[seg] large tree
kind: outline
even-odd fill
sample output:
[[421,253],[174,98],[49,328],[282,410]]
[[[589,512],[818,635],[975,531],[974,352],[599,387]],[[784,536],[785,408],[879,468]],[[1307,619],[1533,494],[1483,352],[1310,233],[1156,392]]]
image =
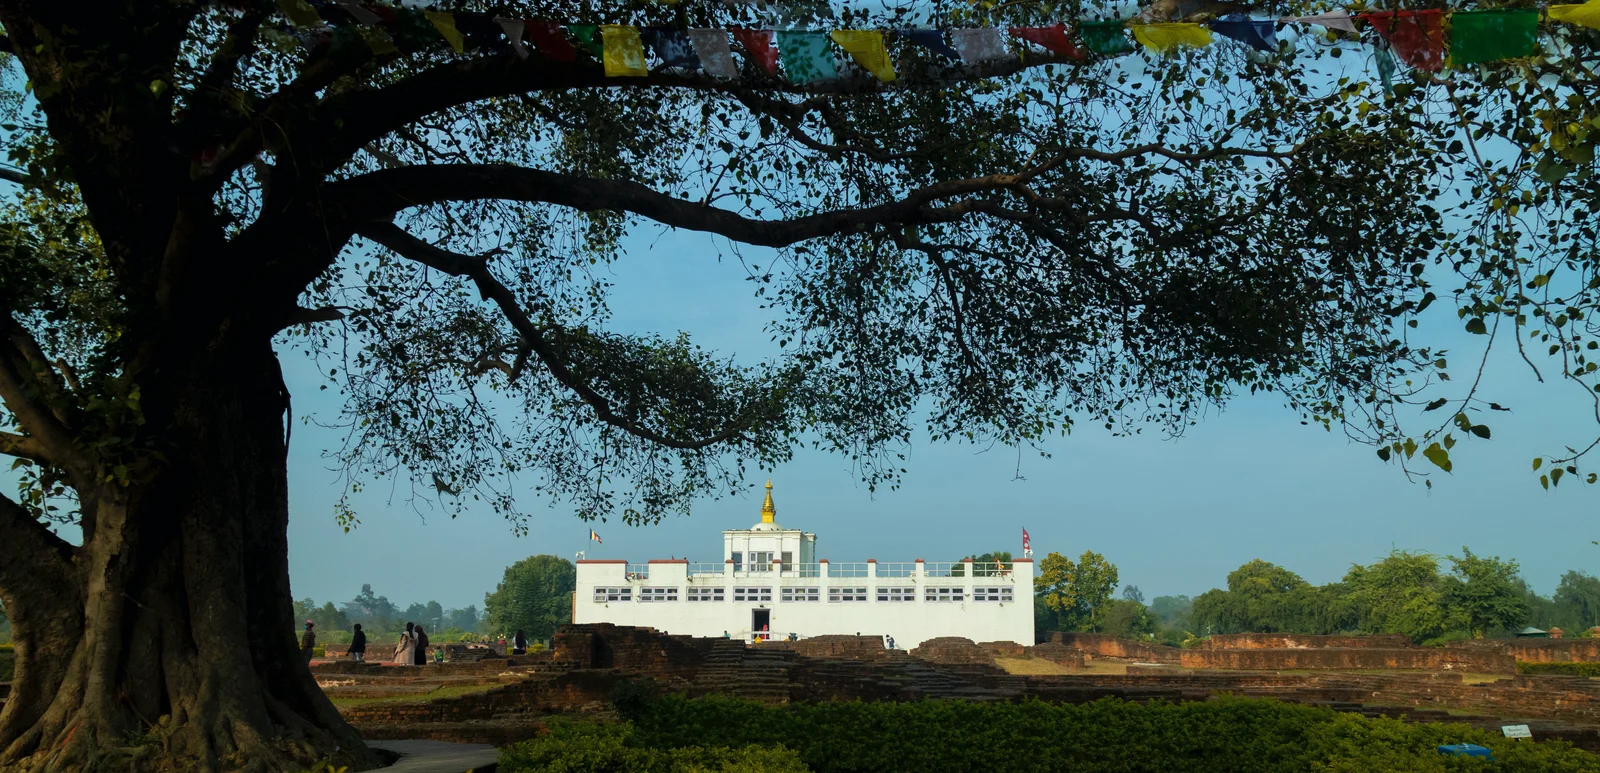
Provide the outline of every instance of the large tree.
[[569,560],[552,555],[536,555],[517,562],[506,568],[503,578],[494,591],[485,595],[486,622],[491,634],[510,637],[520,629],[532,640],[549,640],[556,628],[572,620],[572,594],[576,587],[576,568]]
[[[1237,391],[1276,390],[1311,423],[1343,427],[1410,457],[1393,417],[1445,363],[1405,339],[1405,325],[1428,301],[1424,269],[1444,253],[1470,260],[1472,321],[1517,311],[1492,289],[1515,272],[1447,239],[1435,200],[1463,154],[1441,90],[1424,77],[1394,98],[1316,70],[1326,56],[1258,57],[1223,48],[1149,69],[1030,55],[968,68],[911,46],[899,51],[904,86],[882,87],[859,73],[803,87],[748,67],[737,82],[667,68],[639,78],[608,78],[587,53],[570,62],[516,55],[487,17],[462,17],[465,53],[447,47],[419,11],[396,9],[382,32],[345,22],[297,41],[272,1],[155,0],[105,5],[3,0],[1,45],[15,56],[5,135],[21,194],[0,220],[0,451],[21,463],[19,498],[0,498],[0,596],[15,628],[18,675],[0,718],[0,767],[62,770],[153,761],[154,748],[121,749],[130,733],[159,733],[160,753],[185,770],[270,769],[331,754],[360,767],[374,761],[319,690],[282,628],[292,615],[286,541],[290,401],[279,353],[309,351],[345,401],[348,442],[333,452],[354,485],[391,473],[449,509],[485,504],[523,528],[515,485],[572,500],[580,515],[650,522],[706,493],[736,490],[745,463],[774,464],[801,440],[846,453],[873,485],[890,480],[916,425],[939,437],[1024,445],[1082,422],[1177,432]],[[603,269],[642,221],[715,235],[772,304],[777,357],[740,366],[711,356],[684,338],[607,333]],[[535,0],[494,6],[505,17],[686,26],[759,26],[753,6],[716,3],[564,4]],[[1053,21],[1032,4],[1001,4],[987,17],[963,2],[838,20],[839,27]],[[1426,457],[1443,466],[1451,440],[1421,434]],[[1452,103],[1494,108],[1463,85]],[[335,516],[352,527],[361,515],[342,503]]]

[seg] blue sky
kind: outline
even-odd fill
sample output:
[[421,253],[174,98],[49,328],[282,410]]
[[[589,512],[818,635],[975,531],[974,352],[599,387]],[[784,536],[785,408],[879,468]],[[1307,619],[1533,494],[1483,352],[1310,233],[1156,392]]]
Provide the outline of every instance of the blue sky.
[[[1499,354],[1488,362],[1484,395],[1514,409],[1488,417],[1495,439],[1457,446],[1454,475],[1435,475],[1432,491],[1340,436],[1305,426],[1273,396],[1241,398],[1176,441],[1155,437],[1116,438],[1089,426],[1049,443],[1050,460],[1034,452],[917,442],[901,490],[870,493],[853,475],[846,459],[806,451],[772,474],[780,523],[818,533],[820,556],[835,560],[949,560],[994,549],[1020,550],[1020,529],[1029,529],[1036,553],[1100,551],[1149,596],[1198,593],[1223,584],[1226,573],[1254,557],[1280,563],[1315,583],[1336,580],[1352,562],[1368,562],[1395,547],[1446,554],[1460,549],[1517,559],[1534,587],[1547,595],[1568,568],[1600,573],[1595,489],[1574,485],[1544,492],[1528,470],[1532,457],[1593,436],[1597,428],[1571,384],[1538,385],[1521,362]],[[333,523],[332,505],[342,489],[319,455],[338,436],[296,421],[291,454],[290,572],[295,596],[345,601],[365,583],[397,602],[435,599],[448,607],[480,604],[509,563],[537,553],[643,560],[672,556],[718,561],[721,529],[745,527],[758,520],[760,472],[750,472],[750,496],[702,501],[692,515],[649,527],[595,523],[605,544],[585,543],[589,527],[561,504],[523,494],[523,509],[533,514],[530,534],[520,538],[487,510],[458,518],[422,517],[385,485],[374,485],[356,501],[364,523],[348,535]],[[719,239],[642,227],[629,239],[627,256],[614,266],[613,329],[628,332],[688,330],[702,345],[752,361],[774,351],[762,329],[767,321],[737,260],[717,261]],[[304,356],[287,353],[284,364],[298,415],[336,411]],[[1485,339],[1457,333],[1453,314],[1438,316],[1431,340],[1463,347]],[[1470,354],[1462,347],[1451,354],[1459,371]]]

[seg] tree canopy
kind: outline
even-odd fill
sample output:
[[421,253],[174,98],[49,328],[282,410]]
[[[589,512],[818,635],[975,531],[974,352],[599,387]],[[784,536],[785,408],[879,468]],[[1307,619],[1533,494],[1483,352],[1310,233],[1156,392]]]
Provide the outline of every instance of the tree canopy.
[[519,630],[524,631],[530,640],[549,640],[558,626],[571,622],[572,594],[576,587],[576,567],[566,559],[549,555],[536,555],[514,563],[505,570],[504,577],[494,591],[485,595],[486,627],[491,634],[510,636]]
[[[1485,414],[1499,408],[1416,331],[1430,305],[1449,295],[1467,332],[1508,341],[1543,378],[1580,387],[1600,418],[1590,314],[1598,295],[1590,70],[1560,46],[1594,47],[1596,31],[1561,27],[1550,54],[1449,77],[1414,71],[1390,92],[1341,68],[1358,41],[1311,35],[1264,56],[1218,47],[1172,59],[1015,56],[973,67],[912,46],[897,51],[904,83],[886,87],[858,73],[812,85],[767,76],[749,62],[738,80],[661,67],[642,77],[608,78],[597,61],[518,57],[499,31],[474,32],[458,52],[430,33],[375,48],[353,27],[297,38],[276,2],[151,1],[100,7],[0,0],[8,91],[0,101],[14,197],[0,213],[0,452],[17,461],[18,496],[0,498],[0,592],[17,640],[18,678],[0,715],[0,765],[71,770],[99,764],[166,714],[163,751],[195,771],[314,760],[335,749],[355,766],[374,763],[280,633],[294,613],[286,569],[287,463],[295,415],[278,354],[305,352],[343,402],[344,444],[329,451],[352,491],[388,475],[452,513],[486,507],[525,529],[528,497],[570,501],[580,516],[646,522],[686,511],[696,496],[739,490],[747,465],[773,466],[805,442],[845,455],[870,485],[893,485],[914,436],[1026,446],[1084,424],[1174,434],[1240,392],[1275,392],[1309,424],[1346,432],[1407,469],[1451,470],[1457,442],[1491,436]],[[737,363],[679,334],[610,331],[606,273],[632,235],[666,229],[707,233],[770,309],[771,356]],[[463,2],[460,9],[575,22],[722,28],[773,24],[755,4]],[[839,14],[837,27],[1051,24],[1083,8],[944,1]],[[1547,486],[1579,472],[1580,443],[1534,462]],[[1092,621],[1116,581],[1053,594]],[[1233,6],[1159,3],[1152,18],[1207,17]],[[419,9],[394,7],[392,31],[430,26]],[[1361,590],[1390,608],[1386,569]],[[344,501],[335,515],[351,527],[364,516]]]

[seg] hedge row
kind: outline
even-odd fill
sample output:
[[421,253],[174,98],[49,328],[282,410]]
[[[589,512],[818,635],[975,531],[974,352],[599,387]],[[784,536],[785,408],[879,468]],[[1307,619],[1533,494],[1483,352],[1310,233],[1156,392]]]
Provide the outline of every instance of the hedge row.
[[635,744],[631,725],[570,724],[557,722],[552,724],[550,733],[538,740],[502,749],[498,769],[510,773],[611,773],[807,773],[808,769],[795,752],[781,748],[769,748],[753,745],[738,747],[675,746],[670,748],[653,748]]
[[1600,663],[1588,662],[1543,662],[1539,663],[1518,661],[1518,669],[1520,673],[1529,674],[1549,674],[1591,677],[1600,677]]
[[[1194,704],[1136,703],[1112,699],[1081,705],[1057,705],[1034,701],[995,704],[957,701],[800,704],[778,708],[719,697],[692,699],[671,696],[623,711],[632,721],[619,725],[560,725],[547,737],[503,750],[500,769],[506,773],[630,771],[745,771],[758,758],[763,770],[870,773],[917,770],[987,770],[1089,773],[1308,773],[1416,773],[1465,770],[1540,773],[1600,772],[1600,758],[1561,742],[1519,743],[1463,725],[1414,724],[1262,699],[1226,698]],[[1439,755],[1439,744],[1471,742],[1494,749],[1495,762]]]

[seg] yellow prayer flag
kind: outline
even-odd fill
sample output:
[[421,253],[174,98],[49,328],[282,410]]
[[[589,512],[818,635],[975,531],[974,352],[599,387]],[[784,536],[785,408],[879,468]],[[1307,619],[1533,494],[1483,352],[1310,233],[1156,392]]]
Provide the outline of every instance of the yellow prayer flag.
[[316,11],[304,0],[279,0],[279,8],[289,20],[297,27],[320,27],[324,25],[324,21]]
[[1148,24],[1130,24],[1129,26],[1136,40],[1150,50],[1160,53],[1165,53],[1184,47],[1204,47],[1210,45],[1213,39],[1210,30],[1200,24],[1192,23],[1152,23]]
[[1551,5],[1548,9],[1548,17],[1553,21],[1557,21],[1595,28],[1600,28],[1600,0],[1591,0],[1582,4]]
[[864,31],[843,30],[830,33],[833,40],[865,69],[884,82],[894,82],[897,77],[885,45],[883,34],[878,31]]
[[453,15],[447,12],[424,11],[426,17],[439,32],[443,38],[449,42],[456,52],[465,53],[465,39],[456,27]]
[[603,61],[606,77],[643,77],[649,74],[646,65],[645,54],[640,34],[636,27],[625,25],[602,25]]

